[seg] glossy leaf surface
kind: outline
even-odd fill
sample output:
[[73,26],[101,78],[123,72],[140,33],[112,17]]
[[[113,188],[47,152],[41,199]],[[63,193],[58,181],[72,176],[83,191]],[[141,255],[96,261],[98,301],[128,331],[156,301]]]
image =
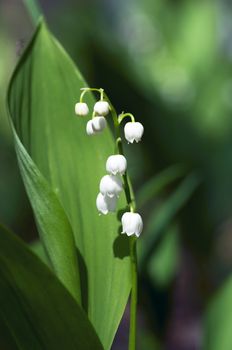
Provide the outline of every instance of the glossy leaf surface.
[[1,305],[0,312],[0,349],[13,350],[19,349],[26,350],[74,349],[89,350],[95,349],[102,350],[103,348],[91,324],[83,311],[56,277],[27,247],[24,243],[15,236],[0,226],[0,301]]
[[[50,33],[45,24],[41,22],[33,39],[20,61],[12,78],[8,94],[9,109],[15,129],[20,141],[38,169],[58,198],[70,222],[74,235],[76,244],[82,256],[81,266],[82,300],[89,317],[106,349],[110,348],[112,341],[126,304],[131,285],[129,251],[127,238],[119,235],[120,223],[116,215],[99,216],[95,206],[95,202],[101,177],[105,174],[105,163],[108,156],[114,152],[114,143],[109,128],[95,137],[87,137],[85,129],[88,118],[75,117],[74,106],[80,96],[80,88],[87,85],[70,59],[59,44]],[[94,101],[90,95],[86,100],[91,111]],[[125,198],[121,196],[119,208],[124,208],[126,204]],[[32,205],[35,200],[33,196],[29,194]]]

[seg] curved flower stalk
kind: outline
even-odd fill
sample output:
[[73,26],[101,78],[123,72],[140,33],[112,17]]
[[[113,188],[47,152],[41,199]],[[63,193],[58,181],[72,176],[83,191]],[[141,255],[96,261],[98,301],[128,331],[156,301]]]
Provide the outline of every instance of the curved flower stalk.
[[122,225],[122,233],[130,237],[130,251],[131,263],[132,283],[130,317],[129,350],[135,350],[136,344],[136,320],[137,298],[137,269],[136,246],[136,241],[142,232],[143,226],[142,217],[137,213],[133,191],[127,172],[127,161],[123,153],[123,148],[120,130],[120,126],[124,118],[128,117],[132,120],[126,123],[124,129],[124,136],[128,143],[139,142],[143,136],[144,130],[143,125],[135,120],[134,116],[130,113],[122,113],[118,116],[112,104],[103,89],[91,88],[83,88],[80,96],[80,100],[76,105],[75,110],[77,115],[83,116],[88,114],[89,110],[85,102],[83,102],[84,96],[87,92],[94,91],[100,94],[100,100],[95,103],[92,114],[92,118],[87,123],[86,131],[88,135],[95,135],[103,131],[107,124],[105,118],[110,112],[113,119],[115,132],[115,154],[109,156],[106,162],[106,170],[109,174],[102,177],[99,188],[100,190],[96,200],[96,205],[99,213],[105,215],[116,210],[117,200],[124,187],[125,193],[129,210],[123,214],[121,219]]

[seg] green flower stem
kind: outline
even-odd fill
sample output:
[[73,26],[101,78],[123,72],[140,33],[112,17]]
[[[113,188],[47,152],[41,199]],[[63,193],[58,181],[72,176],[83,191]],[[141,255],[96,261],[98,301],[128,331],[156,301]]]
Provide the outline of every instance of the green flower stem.
[[[128,350],[136,350],[136,333],[137,311],[137,265],[136,242],[137,241],[136,237],[129,237],[130,241],[130,248],[131,270],[132,286],[130,304],[130,320],[129,341]],[[118,117],[115,109],[110,100],[106,94],[103,89],[91,88],[82,88],[83,91],[80,97],[80,102],[82,102],[83,97],[86,92],[95,91],[100,93],[101,100],[106,100],[109,104],[111,113],[113,120],[116,140],[115,144],[116,148],[116,152],[119,154],[124,155],[122,141],[120,131],[120,124],[122,120],[126,117],[130,117],[132,122],[136,121],[131,113],[123,113]],[[133,212],[136,210],[136,206],[133,189],[127,171],[123,176],[124,187],[127,203],[129,207],[131,212]]]
[[85,87],[87,88],[82,88],[80,89],[82,92],[80,96],[80,102],[84,101],[83,100],[83,98],[86,92],[93,92],[91,91],[99,92],[100,94],[101,99],[102,99],[102,95],[104,91],[104,90],[100,88],[101,89],[95,88],[91,88]]
[[137,261],[136,244],[137,238],[132,236],[131,238],[130,236],[130,248],[131,266],[132,286],[131,294],[130,311],[130,323],[129,338],[129,342],[128,349],[131,350],[135,350],[136,348],[136,332],[137,326],[136,328],[137,314],[137,293],[138,295],[137,286]]
[[135,118],[134,118],[133,114],[129,113],[121,113],[118,118],[119,125],[121,123],[124,118],[129,117],[131,118],[131,122],[135,122]]
[[34,25],[37,25],[39,19],[42,15],[42,11],[39,4],[37,0],[23,0],[24,4],[28,11],[32,21]]
[[[130,322],[129,339],[128,350],[136,350],[136,338],[137,306],[137,265],[136,242],[137,241],[136,237],[130,237],[130,248],[131,270],[132,286],[130,304]],[[114,125],[116,136],[116,149],[119,154],[124,155],[122,141],[120,134],[120,124],[123,119],[128,116],[131,118],[132,122],[135,121],[133,115],[129,113],[121,114],[118,119],[116,111],[113,106],[111,102],[105,93],[104,94],[105,98],[109,103]],[[131,212],[133,212],[136,210],[136,206],[134,194],[131,182],[127,172],[128,171],[123,175],[124,187],[127,203],[129,207]]]
[[118,120],[117,113],[109,98],[108,97],[104,91],[104,95],[103,95],[106,101],[109,103],[110,109],[112,116],[113,120],[116,139],[116,146],[118,147],[119,151],[123,152],[121,140],[119,124],[120,124]]

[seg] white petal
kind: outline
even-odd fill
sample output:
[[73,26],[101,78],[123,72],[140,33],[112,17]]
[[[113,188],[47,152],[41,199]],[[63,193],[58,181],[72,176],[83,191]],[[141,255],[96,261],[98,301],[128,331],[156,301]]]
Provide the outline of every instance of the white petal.
[[133,231],[129,232],[128,233],[128,229],[126,232],[122,232],[122,234],[126,234],[127,236],[131,236],[135,233]]
[[134,129],[134,137],[136,142],[139,142],[140,141],[142,137],[144,132],[144,128],[142,124],[138,122],[133,123],[135,124]]
[[116,196],[112,198],[110,198],[106,196],[105,199],[107,203],[109,212],[115,212],[117,204],[117,202],[118,198]]
[[106,119],[102,116],[97,116],[99,117],[94,117],[92,120],[92,126],[93,130],[98,131],[98,132],[103,130],[106,126]]
[[75,109],[75,113],[80,116],[85,116],[89,113],[89,109],[87,104],[82,102],[78,102],[77,104],[76,102]]
[[99,212],[105,215],[107,214],[109,210],[108,209],[107,202],[106,204],[105,197],[100,193],[99,193],[96,200],[96,205]]
[[99,115],[105,116],[106,115],[109,113],[109,105],[107,101],[99,101],[95,103],[94,107],[94,111]]
[[141,216],[137,213],[127,212],[125,213],[124,213],[121,219],[123,230],[122,234],[123,233],[125,233],[129,236],[130,236],[134,234],[138,237],[139,237],[142,231],[143,227],[143,222]]
[[95,135],[97,133],[93,128],[92,124],[92,120],[90,120],[87,122],[86,129],[86,133],[89,135]]
[[132,214],[134,213],[129,212],[125,212],[122,217],[121,219],[122,223],[123,224],[125,224],[129,219],[130,221],[131,215]]
[[125,137],[128,142],[133,143],[134,141],[139,142],[141,139],[144,132],[144,128],[142,124],[138,122],[128,122],[127,124],[126,122],[124,129],[124,133]]
[[136,217],[135,219],[136,221],[135,234],[138,238],[139,237],[143,229],[143,222],[141,217],[138,213],[134,213]]
[[127,167],[127,163],[126,158],[122,155],[113,155],[109,157],[108,158],[106,164],[106,169],[109,173],[114,175],[118,174],[123,175],[125,172]]
[[96,200],[96,205],[99,212],[105,215],[109,212],[114,212],[116,208],[117,202],[117,197],[109,198],[108,196],[104,196],[100,193],[99,193]]
[[119,194],[123,189],[122,183],[121,179],[114,175],[106,175],[101,179],[100,184],[100,191],[102,194],[103,195],[111,197],[118,196]]
[[125,124],[124,131],[125,138],[128,142],[133,143],[134,139],[134,135],[133,128],[132,124],[134,123],[131,122],[129,122]]

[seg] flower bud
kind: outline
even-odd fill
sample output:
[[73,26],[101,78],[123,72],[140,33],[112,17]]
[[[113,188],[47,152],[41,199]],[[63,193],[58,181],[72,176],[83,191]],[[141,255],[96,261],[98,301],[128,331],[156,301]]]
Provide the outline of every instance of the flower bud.
[[102,193],[99,193],[96,200],[96,205],[99,212],[105,215],[109,213],[107,212],[115,212],[117,203],[117,198],[116,196],[112,197],[102,195]]
[[102,116],[97,116],[92,119],[92,127],[95,131],[99,132],[103,130],[106,126],[106,119]]
[[92,120],[89,120],[87,123],[86,128],[86,132],[88,136],[89,134],[89,136],[97,134],[97,133],[94,129],[93,131]]
[[126,234],[129,236],[133,235],[133,234],[139,237],[142,231],[143,227],[143,222],[141,216],[137,213],[128,212],[124,213],[121,219],[123,231],[122,230],[122,234]]
[[94,112],[98,114],[99,115],[106,116],[109,112],[109,105],[107,101],[103,101],[101,100],[97,102],[96,102],[94,106]]
[[110,155],[112,156],[108,157],[106,164],[106,169],[109,173],[114,175],[118,174],[122,175],[125,173],[127,166],[127,162],[126,158],[122,155]]
[[125,124],[124,130],[124,134],[126,139],[129,143],[133,143],[134,141],[139,142],[141,139],[144,132],[144,128],[142,124],[138,122],[129,122]]
[[104,117],[100,116],[99,117],[95,117],[87,122],[86,129],[86,131],[88,135],[95,135],[101,132],[106,126],[106,121]]
[[89,113],[89,109],[87,104],[82,102],[78,102],[77,104],[76,102],[75,109],[75,113],[80,116],[85,116]]
[[123,189],[123,187],[122,182],[120,178],[114,175],[106,175],[101,179],[100,184],[100,191],[102,194],[102,195],[111,197],[118,196]]

